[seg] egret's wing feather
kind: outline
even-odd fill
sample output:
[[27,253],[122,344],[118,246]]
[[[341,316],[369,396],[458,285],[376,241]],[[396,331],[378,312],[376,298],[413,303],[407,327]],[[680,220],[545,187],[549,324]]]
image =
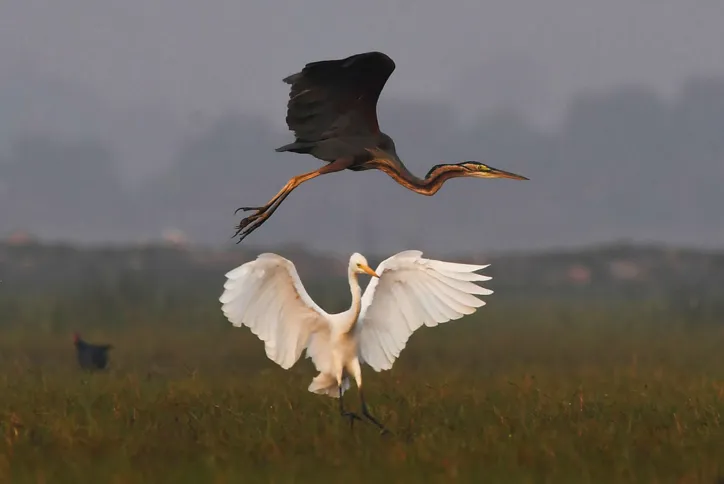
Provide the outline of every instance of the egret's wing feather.
[[235,327],[246,326],[265,343],[266,354],[270,359],[286,369],[290,368],[299,358],[302,352],[314,337],[322,337],[329,332],[328,314],[313,301],[306,291],[292,262],[275,254],[265,253],[227,273],[223,293],[219,299],[222,304],[222,312]]
[[376,271],[380,277],[371,280],[362,297],[362,307],[357,326],[361,359],[377,371],[390,369],[405,346],[411,334],[423,325],[432,326],[469,315],[485,304],[478,296],[493,294],[491,290],[479,286],[475,282],[488,281],[490,277],[475,273],[489,265],[460,264],[422,258],[422,251],[403,251],[381,262]]

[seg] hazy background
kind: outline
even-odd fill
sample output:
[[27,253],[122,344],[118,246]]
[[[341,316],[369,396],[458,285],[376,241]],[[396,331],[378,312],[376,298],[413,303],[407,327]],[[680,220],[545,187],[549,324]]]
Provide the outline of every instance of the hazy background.
[[3,0],[0,4],[0,237],[22,229],[44,238],[86,242],[131,241],[160,237],[164,230],[179,229],[192,241],[216,245],[229,243],[238,219],[232,212],[239,206],[264,204],[291,176],[320,166],[313,157],[273,152],[293,139],[284,124],[288,87],[280,80],[309,62],[372,50],[386,51],[398,65],[380,98],[382,129],[395,138],[401,158],[420,176],[435,163],[475,159],[531,177],[531,182],[453,180],[431,199],[407,191],[381,173],[340,173],[304,184],[247,243],[256,245],[299,242],[318,249],[388,251],[415,246],[423,250],[534,249],[623,239],[709,247],[724,246],[724,4],[720,0],[498,1],[335,1],[126,0],[122,3],[92,0]]

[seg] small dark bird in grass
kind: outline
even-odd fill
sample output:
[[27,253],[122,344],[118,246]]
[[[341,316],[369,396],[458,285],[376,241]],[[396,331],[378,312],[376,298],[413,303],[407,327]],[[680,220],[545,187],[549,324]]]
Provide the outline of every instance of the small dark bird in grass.
[[81,339],[80,335],[76,332],[74,335],[74,342],[76,350],[78,362],[81,368],[88,370],[95,370],[106,369],[108,362],[108,352],[113,346],[109,344],[99,345],[89,343]]

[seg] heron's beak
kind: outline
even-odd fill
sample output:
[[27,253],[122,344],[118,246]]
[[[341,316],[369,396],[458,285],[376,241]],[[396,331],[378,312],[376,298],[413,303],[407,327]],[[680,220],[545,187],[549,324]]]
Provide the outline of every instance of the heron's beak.
[[479,176],[486,178],[504,178],[516,180],[529,180],[527,177],[502,170],[497,169],[495,168],[489,167],[489,170],[478,172]]
[[366,265],[362,265],[361,268],[363,271],[371,276],[380,278],[379,277],[379,276],[373,269]]

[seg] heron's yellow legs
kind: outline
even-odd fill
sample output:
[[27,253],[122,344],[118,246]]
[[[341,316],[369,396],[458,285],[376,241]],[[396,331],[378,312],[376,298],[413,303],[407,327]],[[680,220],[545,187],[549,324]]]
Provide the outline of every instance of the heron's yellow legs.
[[259,227],[271,216],[290,193],[296,188],[303,183],[324,174],[340,171],[345,169],[350,166],[350,162],[345,159],[340,159],[316,170],[293,177],[286,184],[268,203],[260,207],[240,207],[234,212],[243,211],[254,211],[257,212],[244,218],[237,227],[234,237],[240,236],[237,244]]

